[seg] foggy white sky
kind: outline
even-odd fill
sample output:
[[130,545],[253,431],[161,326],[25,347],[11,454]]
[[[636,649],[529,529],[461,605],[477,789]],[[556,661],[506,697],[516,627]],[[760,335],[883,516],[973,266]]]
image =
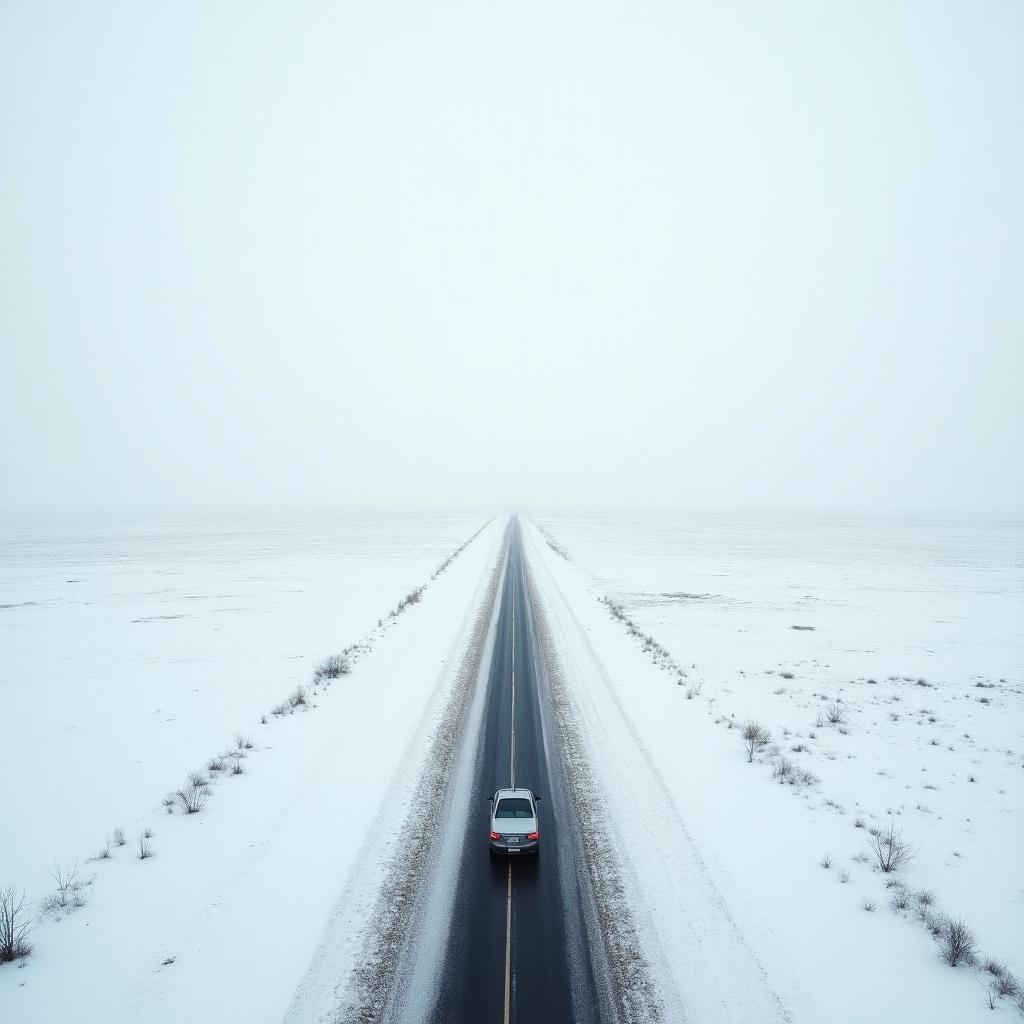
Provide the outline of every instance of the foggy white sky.
[[0,0],[0,502],[326,502],[417,505],[677,505],[1020,512],[1024,504],[1024,4],[1006,2],[777,2],[311,3]]

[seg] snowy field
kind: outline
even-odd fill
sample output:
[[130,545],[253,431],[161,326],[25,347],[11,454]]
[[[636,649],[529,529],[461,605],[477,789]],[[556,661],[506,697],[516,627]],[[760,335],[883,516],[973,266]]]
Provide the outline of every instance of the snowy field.
[[[1012,999],[996,997],[989,958],[1024,976],[1024,890],[1023,528],[1018,525],[633,516],[541,517],[524,522],[524,547],[559,726],[603,812],[591,879],[615,878],[613,897],[658,979],[663,1021],[944,1024],[1018,1017]],[[339,516],[295,514],[4,522],[0,603],[0,683],[6,752],[16,783],[5,788],[0,885],[18,885],[37,908],[55,896],[54,865],[77,866],[82,886],[36,921],[33,956],[0,972],[0,1019],[133,1021],[230,1020],[333,1019],[373,941],[394,866],[401,863],[415,810],[410,783],[451,772],[434,760],[473,691],[503,552],[504,516]],[[962,917],[976,935],[977,962],[949,968],[927,924]],[[870,832],[900,829],[913,856],[889,874],[878,869]],[[206,775],[208,802],[196,816],[161,805],[193,769]],[[348,648],[351,674],[314,686],[314,667]],[[748,755],[741,734],[750,720],[771,734]],[[422,599],[388,614],[426,583]],[[107,842],[122,827],[127,845]]]
[[485,521],[483,516],[345,516],[309,513],[218,515],[11,521],[0,523],[0,692],[4,720],[18,727],[4,730],[7,763],[19,765],[19,782],[5,795],[5,829],[20,839],[0,852],[0,875],[34,892],[48,885],[53,862],[95,853],[109,826],[175,786],[182,770],[201,765],[240,730],[252,733],[263,715],[309,677],[317,660],[360,640],[402,597],[426,581],[439,563]]
[[[310,964],[332,909],[402,763],[413,759],[449,684],[449,667],[498,554],[504,522],[481,516],[286,514],[4,522],[0,587],[0,695],[8,779],[4,797],[0,885],[17,885],[35,905],[55,893],[54,864],[78,865],[84,907],[43,914],[31,935],[37,950],[21,968],[7,967],[0,978],[0,1018],[10,1020],[198,1018],[193,1011],[231,991],[240,1020],[271,1006],[279,1020]],[[197,769],[210,779],[208,806],[193,819],[160,803]],[[315,689],[310,683],[320,659],[350,647],[351,674]],[[260,983],[232,989],[232,963],[250,975],[263,955],[273,967]],[[295,715],[271,713],[301,685],[307,689]],[[258,886],[269,884],[290,897],[269,910]],[[424,597],[392,619],[387,614],[424,583]],[[152,830],[152,860],[138,859],[138,836]],[[109,842],[116,828],[125,830],[127,846]],[[449,557],[475,535],[475,539],[439,574]],[[206,766],[221,754],[225,767],[211,772]],[[94,859],[109,843],[110,859]],[[239,732],[253,744],[239,749]]]
[[[621,839],[639,871],[638,899],[648,878],[653,940],[670,963],[703,964],[703,970],[677,971],[681,1004],[713,1014],[715,1005],[767,1017],[774,995],[793,1020],[863,1020],[873,1007],[875,1020],[961,1021],[985,1014],[993,976],[982,968],[987,956],[1006,963],[1019,978],[1024,972],[1024,770],[1024,530],[1020,525],[696,516],[537,516],[532,546],[542,593],[569,676],[576,675],[579,722],[592,718],[591,755],[634,826]],[[946,967],[925,924],[945,914],[963,918],[977,936],[978,970]],[[870,832],[894,824],[916,855],[890,875],[877,870]],[[658,817],[643,821],[657,778],[671,794],[679,829],[658,848]],[[772,734],[748,765],[740,731],[752,719]],[[737,927],[734,934],[707,931],[724,906]],[[736,965],[739,946],[750,950],[749,986]],[[685,866],[674,913],[670,878]],[[613,744],[613,725],[620,715],[630,725]],[[1012,1000],[997,999],[997,1009],[1015,1018]],[[633,742],[640,752],[626,776]]]

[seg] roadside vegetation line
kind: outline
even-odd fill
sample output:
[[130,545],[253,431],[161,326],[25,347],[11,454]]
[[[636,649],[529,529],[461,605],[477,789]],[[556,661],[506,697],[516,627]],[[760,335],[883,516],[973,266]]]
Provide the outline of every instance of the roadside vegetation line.
[[[426,867],[439,856],[447,856],[429,820],[416,810],[439,798],[446,804],[452,786],[460,793],[459,768],[478,695],[482,690],[481,672],[492,626],[497,622],[503,572],[500,544],[496,544],[486,577],[477,584],[468,632],[452,649],[458,651],[436,685],[441,687],[450,670],[456,674],[447,693],[438,689],[442,702],[426,745],[426,756],[417,753],[418,767],[400,768],[392,785],[397,793],[408,789],[404,779],[411,774],[418,779],[402,810],[393,816],[387,800],[371,833],[366,837],[360,873],[351,877],[332,917],[332,933],[308,976],[314,1000],[295,1001],[287,1019],[297,1022],[323,1018],[348,1024],[381,1024],[392,1021],[429,1019],[441,963],[424,984],[413,984],[416,966],[409,956],[411,928],[425,926],[423,910],[441,905],[431,902],[431,871]],[[362,918],[346,980],[338,985],[337,945],[346,949],[354,911]],[[368,879],[376,890],[371,911],[366,915],[363,885]],[[431,857],[408,858],[405,845],[431,850]],[[450,920],[451,904],[434,918]],[[381,866],[385,872],[383,882],[372,881]],[[446,940],[436,942],[436,949],[442,952]],[[411,750],[419,750],[421,740],[415,739]]]
[[511,861],[509,861],[507,879],[507,909],[506,932],[505,969],[504,996],[504,1024],[510,1024],[510,992],[511,970],[511,920],[512,898],[512,872]]
[[598,999],[606,1004],[602,1016],[628,1024],[655,1024],[683,1018],[671,976],[660,962],[652,962],[651,953],[658,954],[658,946],[644,943],[637,907],[632,900],[630,873],[617,846],[599,841],[608,824],[598,813],[594,794],[602,793],[585,740],[582,713],[586,708],[578,704],[565,668],[572,648],[553,607],[546,604],[538,570],[551,574],[542,556],[534,559],[535,548],[524,554],[525,585],[531,594],[537,644],[549,693],[552,720],[571,813],[574,854],[581,869],[580,883],[588,895],[586,923],[599,991]]
[[[975,979],[985,991],[990,1010],[997,999],[1009,999],[1024,1016],[1024,986],[1001,960],[979,954],[974,945],[974,935],[961,917],[941,911],[930,888],[914,892],[894,874],[920,852],[922,844],[904,836],[896,826],[893,811],[887,807],[888,824],[868,827],[864,815],[857,815],[853,827],[867,831],[870,853],[860,851],[851,858],[859,865],[874,862],[872,870],[884,880],[890,909],[905,921],[922,926],[938,945],[940,958],[951,967],[962,965],[975,969]],[[782,744],[772,742],[772,732],[751,718],[741,726],[734,711],[716,715],[713,725],[739,732],[748,764],[760,763],[771,767],[770,779],[798,794],[822,784],[820,778],[783,753]],[[658,668],[675,677],[678,687],[690,678],[663,644],[646,632],[628,615],[625,605],[607,595],[598,597],[589,584],[587,588]],[[843,684],[836,679],[840,696],[819,709],[814,727],[807,732],[807,739],[817,740],[816,731],[834,728],[839,735],[849,735],[847,705],[843,703]],[[936,684],[916,675],[889,675],[887,682],[908,684],[925,689],[936,689]],[[821,803],[806,802],[805,809],[831,808],[844,818],[843,805],[820,790]],[[549,548],[565,559],[559,544],[537,523],[533,523]],[[688,685],[684,695],[688,701],[700,696],[704,680]],[[816,756],[805,742],[789,746],[790,753]],[[878,679],[861,677],[849,680],[851,685],[878,686]],[[858,906],[869,914],[879,905],[875,899],[865,898]],[[931,724],[937,723],[933,705],[918,711]],[[824,870],[830,870],[833,858],[827,852],[818,862]],[[836,873],[841,885],[850,882],[849,868]],[[967,955],[959,954],[964,934],[970,935]],[[814,632],[814,625],[790,625],[797,632]],[[994,683],[977,680],[974,688],[996,688]],[[791,671],[779,671],[778,678],[788,681],[795,677]],[[664,595],[698,599],[709,595],[694,594]],[[925,814],[932,813],[919,801],[915,809]],[[825,701],[830,698],[813,690],[812,697]],[[791,730],[783,727],[782,740],[786,744]],[[896,703],[904,698],[899,692],[888,698]],[[870,820],[886,819],[880,814],[867,813]],[[895,723],[901,716],[895,711],[888,716]],[[851,704],[855,714],[861,714],[861,705]],[[976,700],[983,704],[991,699],[984,695]],[[933,735],[929,746],[941,746]],[[968,782],[975,783],[976,775],[967,775]],[[925,894],[926,903],[919,902],[919,893]],[[802,740],[805,734],[798,730],[794,735]],[[833,761],[836,757],[827,751],[824,756]],[[716,699],[706,698],[712,708]],[[970,740],[970,734],[963,732],[963,739]],[[774,694],[786,692],[782,686]]]

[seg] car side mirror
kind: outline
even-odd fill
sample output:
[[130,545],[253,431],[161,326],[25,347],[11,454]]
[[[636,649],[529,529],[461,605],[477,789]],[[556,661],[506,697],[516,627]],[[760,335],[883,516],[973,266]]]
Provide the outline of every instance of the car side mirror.
[[536,802],[540,802],[542,798],[538,795],[534,794],[534,799]]

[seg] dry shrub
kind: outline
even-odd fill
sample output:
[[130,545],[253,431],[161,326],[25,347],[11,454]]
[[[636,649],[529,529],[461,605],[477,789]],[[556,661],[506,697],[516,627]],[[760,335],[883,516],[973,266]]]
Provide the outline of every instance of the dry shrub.
[[975,937],[973,932],[962,919],[946,918],[939,936],[940,949],[943,959],[949,966],[954,967],[961,963],[971,965],[977,961]]
[[34,948],[27,938],[33,921],[25,908],[25,893],[11,886],[0,889],[0,964],[28,957]]
[[759,724],[751,720],[743,726],[742,737],[748,757],[748,763],[752,763],[755,754],[767,746],[771,738],[770,732]]
[[200,783],[195,780],[196,773],[192,773],[186,784],[173,795],[184,813],[189,814],[195,814],[202,810],[209,797],[208,783]]
[[893,872],[913,858],[918,850],[908,841],[904,839],[902,829],[897,829],[892,818],[886,830],[872,830],[872,849],[875,854],[878,866],[884,873]]
[[325,679],[335,679],[350,673],[350,662],[344,655],[336,654],[326,658],[319,664],[314,672],[314,682],[319,682]]

